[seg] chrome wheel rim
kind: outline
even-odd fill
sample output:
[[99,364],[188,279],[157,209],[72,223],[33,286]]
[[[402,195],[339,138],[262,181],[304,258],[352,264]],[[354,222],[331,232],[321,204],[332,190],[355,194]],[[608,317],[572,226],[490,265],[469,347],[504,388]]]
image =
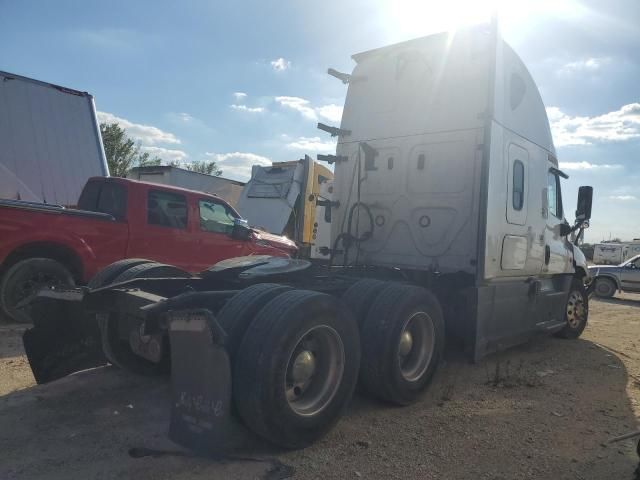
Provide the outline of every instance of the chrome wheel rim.
[[584,319],[586,312],[586,306],[583,298],[579,291],[572,291],[569,296],[567,304],[567,322],[571,328],[578,328]]
[[344,371],[345,354],[343,342],[336,330],[326,325],[322,325],[311,328],[301,335],[289,355],[284,384],[285,396],[290,407],[296,414],[303,416],[311,416],[316,415],[326,408],[334,397],[340,385]]
[[398,340],[398,363],[401,375],[406,380],[411,382],[419,380],[424,374],[430,365],[433,355],[435,347],[435,328],[431,318],[426,312],[415,312],[405,321]]

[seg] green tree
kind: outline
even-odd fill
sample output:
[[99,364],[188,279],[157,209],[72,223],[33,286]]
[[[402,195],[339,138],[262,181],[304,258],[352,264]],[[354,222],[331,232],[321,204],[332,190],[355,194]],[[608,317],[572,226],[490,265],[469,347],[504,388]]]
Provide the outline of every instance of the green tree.
[[199,161],[182,163],[174,161],[169,163],[169,165],[200,173],[216,176],[219,176],[223,173],[215,161]]
[[163,161],[158,157],[153,157],[147,152],[141,152],[140,145],[135,143],[132,139],[127,136],[125,130],[116,123],[109,124],[101,123],[100,130],[108,166],[111,176],[124,177],[131,168],[138,166],[160,165]]

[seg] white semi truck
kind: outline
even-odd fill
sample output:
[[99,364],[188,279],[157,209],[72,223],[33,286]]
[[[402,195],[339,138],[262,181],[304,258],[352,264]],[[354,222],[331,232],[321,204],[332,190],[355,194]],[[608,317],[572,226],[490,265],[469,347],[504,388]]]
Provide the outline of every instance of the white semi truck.
[[[587,324],[589,274],[583,253],[567,237],[579,238],[591,212],[592,187],[580,187],[575,225],[566,223],[561,193],[561,177],[546,114],[538,90],[522,61],[490,26],[431,36],[355,55],[356,67],[351,75],[329,71],[349,85],[341,127],[318,126],[339,138],[336,155],[322,158],[336,164],[332,200],[323,204],[332,225],[331,266],[316,266],[305,260],[246,257],[224,261],[193,278],[181,271],[167,278],[167,266],[123,261],[106,268],[86,289],[43,290],[30,305],[35,327],[25,333],[24,344],[37,381],[46,382],[82,368],[108,362],[139,373],[158,374],[170,367],[173,392],[170,438],[197,450],[218,451],[236,445],[236,421],[241,420],[250,430],[276,444],[292,449],[306,446],[324,435],[341,416],[359,382],[364,393],[398,406],[415,402],[429,383],[441,360],[447,334],[459,337],[472,360],[545,331],[566,338],[578,338]],[[246,226],[239,221],[233,232],[239,238],[246,234]]]
[[93,96],[87,93],[9,73],[0,71],[0,198],[72,206],[76,206],[80,194],[88,178],[96,176],[108,176],[109,172],[100,134]]

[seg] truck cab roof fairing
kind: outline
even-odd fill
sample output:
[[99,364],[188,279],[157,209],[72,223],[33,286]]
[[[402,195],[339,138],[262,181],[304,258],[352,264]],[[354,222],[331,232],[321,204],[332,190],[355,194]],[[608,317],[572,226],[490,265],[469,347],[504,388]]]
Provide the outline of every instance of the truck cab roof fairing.
[[523,62],[511,47],[504,40],[499,40],[497,47],[495,90],[494,119],[503,126],[543,148],[555,158],[556,154],[545,107],[537,86]]
[[[384,84],[384,92],[380,92],[387,100],[396,95],[393,84],[416,68],[423,63],[420,75],[425,79],[422,95],[412,99],[416,107],[421,106],[421,112],[426,117],[432,117],[431,107],[437,107],[436,97],[442,98],[442,86],[447,86],[445,96],[449,97],[453,91],[449,75],[455,74],[459,87],[465,90],[457,92],[455,104],[449,101],[449,107],[456,104],[466,108],[468,112],[478,109],[468,90],[482,103],[487,98],[471,85],[465,85],[459,79],[486,81],[490,78],[472,72],[474,63],[488,61],[490,50],[489,25],[483,25],[450,32],[444,32],[351,55],[357,64],[352,74],[341,128],[351,129],[360,122],[351,118],[353,109],[362,110],[361,106],[353,104],[354,97],[360,97],[358,90],[367,90],[366,84],[373,79],[376,84]],[[499,123],[545,149],[555,157],[555,150],[544,105],[538,89],[526,66],[516,53],[505,41],[498,37],[496,56],[494,119]],[[438,123],[430,128],[423,128],[419,133],[446,129],[449,122],[440,115]],[[464,54],[466,49],[467,65],[453,63],[450,57]],[[375,76],[385,71],[390,78],[375,81]],[[400,97],[407,97],[407,86],[399,89]],[[343,140],[347,142],[356,140],[357,132]],[[381,138],[371,134],[361,136],[362,139]],[[404,110],[403,106],[394,108],[399,112]],[[466,124],[473,124],[469,115]],[[392,61],[396,68],[389,68]],[[371,109],[382,110],[374,105]],[[375,103],[383,103],[381,98]],[[406,68],[413,63],[414,67]]]

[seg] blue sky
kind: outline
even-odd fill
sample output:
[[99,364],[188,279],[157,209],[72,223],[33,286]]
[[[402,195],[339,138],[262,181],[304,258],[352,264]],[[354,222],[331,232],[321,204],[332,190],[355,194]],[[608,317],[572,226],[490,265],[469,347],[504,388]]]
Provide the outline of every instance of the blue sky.
[[0,0],[0,69],[93,93],[102,120],[119,121],[147,150],[168,160],[217,160],[229,178],[246,179],[250,165],[332,151],[334,147],[327,135],[315,129],[317,121],[338,125],[346,87],[325,73],[328,66],[347,72],[353,68],[351,54],[487,18],[488,6],[497,2],[503,34],[529,67],[547,106],[561,166],[571,177],[564,185],[563,197],[571,221],[578,185],[595,186],[594,213],[587,240],[598,241],[611,235],[628,239],[640,237],[640,26],[640,4],[637,0],[599,1],[557,0],[470,1],[369,0],[308,2],[299,0],[228,2],[206,1],[38,1],[27,2]]

